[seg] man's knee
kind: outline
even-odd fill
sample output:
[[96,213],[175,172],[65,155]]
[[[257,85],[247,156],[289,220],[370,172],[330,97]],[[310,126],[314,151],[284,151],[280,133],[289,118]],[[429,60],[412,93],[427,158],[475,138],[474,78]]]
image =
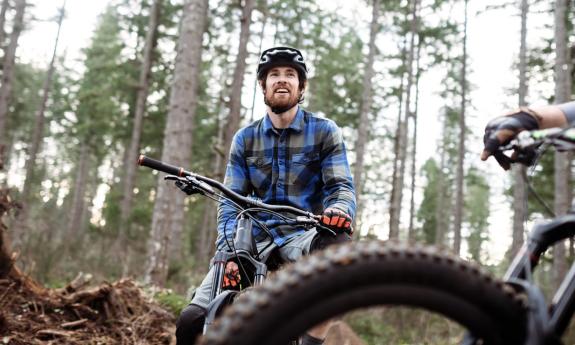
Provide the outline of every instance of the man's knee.
[[201,334],[203,329],[206,311],[206,309],[195,304],[190,304],[184,309],[182,311],[177,321],[176,335],[177,341],[177,345],[187,345],[194,344],[197,337]]
[[310,250],[312,252],[318,250],[322,250],[331,245],[346,243],[352,240],[351,236],[346,233],[339,233],[335,236],[325,234],[321,234],[314,239],[311,245]]

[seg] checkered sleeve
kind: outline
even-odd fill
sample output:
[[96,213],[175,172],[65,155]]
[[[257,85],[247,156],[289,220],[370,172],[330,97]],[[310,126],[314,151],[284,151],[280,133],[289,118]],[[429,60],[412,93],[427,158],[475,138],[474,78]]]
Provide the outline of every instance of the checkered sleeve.
[[[244,142],[243,131],[239,131],[234,137],[231,145],[230,154],[225,174],[224,185],[237,193],[245,196],[251,192],[249,183],[248,172],[244,156]],[[225,246],[227,246],[226,237],[230,243],[233,241],[237,212],[230,201],[222,198],[218,208],[218,237],[216,243],[218,249],[222,249]]]
[[332,121],[326,121],[322,151],[321,155],[322,159],[321,163],[322,177],[324,183],[323,198],[323,204],[324,208],[333,207],[345,212],[353,218],[355,216],[356,206],[355,191],[352,177],[346,153],[346,150],[341,129]]

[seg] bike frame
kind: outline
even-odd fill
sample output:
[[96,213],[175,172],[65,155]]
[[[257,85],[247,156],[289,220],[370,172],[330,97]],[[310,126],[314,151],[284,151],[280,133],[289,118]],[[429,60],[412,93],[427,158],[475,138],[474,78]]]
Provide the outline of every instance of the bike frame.
[[[575,214],[568,214],[536,225],[529,237],[513,260],[503,279],[512,284],[519,285],[527,289],[533,289],[537,287],[531,282],[531,274],[537,265],[542,254],[553,245],[569,238],[575,236]],[[560,337],[567,327],[575,311],[575,262],[565,277],[555,294],[549,307],[544,303],[536,303],[534,312],[545,317],[539,317],[541,325],[545,335]]]
[[[256,259],[257,250],[254,244],[252,232],[252,220],[246,217],[242,217],[237,222],[234,241],[234,251],[230,250],[217,250],[213,259],[213,268],[214,272],[212,280],[212,285],[204,326],[203,333],[206,333],[210,325],[214,322],[223,306],[228,305],[238,292],[233,290],[222,290],[222,283],[224,278],[226,263],[235,259],[243,270],[247,264],[253,274],[253,286],[261,285],[264,281],[267,275],[267,271],[266,258]],[[244,271],[244,275],[249,273]]]
[[[244,264],[251,268],[254,273],[253,285],[259,285],[263,283],[267,275],[267,267],[266,262],[268,257],[260,258],[252,235],[252,216],[248,214],[251,208],[257,211],[268,211],[289,213],[296,216],[292,219],[290,224],[306,227],[315,227],[336,234],[319,223],[319,217],[310,212],[289,206],[267,204],[239,194],[227,188],[220,182],[166,163],[141,155],[137,164],[170,174],[164,179],[175,181],[176,186],[188,195],[195,194],[201,194],[216,200],[223,197],[232,202],[242,213],[236,224],[233,249],[216,251],[213,261],[214,274],[212,280],[212,287],[203,331],[204,335],[217,316],[222,307],[230,303],[238,292],[233,290],[222,291],[222,283],[224,278],[226,263],[232,260],[237,260],[241,270],[244,270]],[[215,192],[214,188],[222,192],[222,196]]]

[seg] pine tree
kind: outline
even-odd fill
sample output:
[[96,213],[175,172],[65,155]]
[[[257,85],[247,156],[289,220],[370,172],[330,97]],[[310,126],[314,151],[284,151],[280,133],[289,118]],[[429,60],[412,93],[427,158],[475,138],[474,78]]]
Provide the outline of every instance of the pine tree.
[[90,180],[89,175],[95,171],[93,163],[99,163],[108,152],[106,143],[110,143],[112,133],[122,117],[121,102],[121,91],[125,85],[123,75],[118,73],[121,62],[121,54],[123,47],[120,39],[117,13],[115,7],[108,7],[106,11],[101,17],[90,46],[85,51],[86,57],[84,63],[86,69],[79,84],[77,95],[77,106],[75,110],[75,118],[73,122],[63,124],[69,127],[69,135],[72,136],[71,149],[76,155],[76,173],[67,228],[67,233],[73,238],[81,233],[79,231],[87,225],[82,220],[87,212],[86,208],[88,192],[94,188],[87,186]]
[[[209,3],[205,0],[190,0],[185,3],[180,34],[178,41],[178,50],[170,99],[170,108],[164,135],[164,142],[161,160],[179,166],[188,166],[190,162],[193,124],[198,102],[197,95],[200,77],[200,67],[202,55],[202,40]],[[165,284],[167,278],[169,258],[169,247],[173,234],[182,234],[184,223],[184,198],[183,193],[174,194],[171,190],[172,186],[165,183],[159,178],[154,208],[151,233],[148,248],[148,259],[144,281],[161,286]]]
[[390,222],[389,239],[399,239],[399,230],[403,191],[406,160],[408,131],[408,120],[411,115],[411,100],[414,72],[413,67],[416,45],[415,39],[417,35],[419,25],[418,12],[420,4],[420,0],[413,0],[411,3],[412,8],[411,13],[410,42],[407,61],[407,74],[406,95],[405,108],[403,117],[399,123],[396,136],[397,136],[396,142],[397,146],[395,158],[397,162],[396,168],[393,173],[392,191],[390,205]]
[[[133,125],[131,138],[124,162],[125,174],[123,178],[123,191],[118,239],[120,251],[130,253],[127,244],[128,220],[132,211],[132,202],[134,194],[136,161],[139,152],[144,116],[146,109],[146,102],[150,86],[150,75],[153,62],[153,54],[157,41],[157,30],[162,3],[162,0],[154,0],[150,9],[148,25],[138,83],[137,99],[135,105]],[[126,275],[128,270],[127,255],[121,255],[124,259],[123,268],[123,273]]]
[[[568,4],[568,0],[555,0],[555,50],[556,54],[555,69],[555,99],[556,103],[563,103],[569,101],[571,97],[572,86],[571,75],[570,52],[567,46],[568,41],[566,25],[569,17]],[[554,179],[555,183],[555,193],[554,211],[556,215],[562,215],[567,213],[570,205],[570,154],[564,153],[556,152],[554,165],[555,171]],[[558,287],[567,270],[565,250],[565,244],[562,242],[554,246],[553,259],[553,281],[555,286]]]
[[464,176],[464,170],[466,126],[465,121],[466,112],[467,82],[467,40],[468,12],[468,0],[465,0],[465,11],[464,20],[463,43],[462,68],[460,80],[461,98],[461,107],[459,117],[458,159],[457,160],[454,213],[454,239],[453,250],[456,255],[460,255],[461,245],[461,228],[463,217],[464,199],[464,186],[463,182]]
[[24,13],[26,5],[26,0],[16,0],[16,13],[11,34],[10,35],[10,42],[5,52],[3,63],[3,71],[0,89],[0,167],[3,167],[4,158],[4,154],[7,150],[6,145],[6,130],[8,113],[8,109],[11,100],[14,76],[16,52],[19,37],[24,25]]
[[[514,209],[513,225],[512,242],[509,256],[514,257],[519,250],[523,243],[524,231],[524,222],[526,218],[527,211],[526,206],[527,191],[525,182],[523,178],[526,174],[526,167],[520,164],[513,165],[513,176],[514,180],[513,193],[513,211]],[[527,18],[529,10],[529,2],[526,0],[521,0],[521,39],[519,57],[519,77],[518,100],[519,106],[526,106],[527,88],[527,49],[526,45],[527,37]]]
[[[360,217],[363,205],[362,206],[361,199],[363,187],[364,163],[364,159],[366,143],[369,139],[369,118],[368,116],[371,111],[371,106],[373,101],[372,96],[372,80],[374,73],[374,60],[377,49],[375,43],[376,37],[379,30],[378,24],[379,14],[379,7],[380,5],[378,0],[374,0],[372,4],[372,18],[370,27],[369,46],[369,50],[365,67],[363,79],[363,92],[357,138],[355,146],[356,158],[353,178],[356,191],[357,213],[355,224]],[[359,230],[357,234],[359,237]]]

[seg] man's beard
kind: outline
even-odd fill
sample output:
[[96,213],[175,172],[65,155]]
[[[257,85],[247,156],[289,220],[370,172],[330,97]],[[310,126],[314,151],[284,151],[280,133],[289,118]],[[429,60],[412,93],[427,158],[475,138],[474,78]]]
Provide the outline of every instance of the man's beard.
[[271,98],[264,94],[264,101],[266,105],[270,107],[271,111],[276,114],[281,114],[286,112],[291,109],[299,103],[299,96],[290,94],[290,96],[286,99],[282,99],[278,100],[274,99],[275,93],[273,91]]

